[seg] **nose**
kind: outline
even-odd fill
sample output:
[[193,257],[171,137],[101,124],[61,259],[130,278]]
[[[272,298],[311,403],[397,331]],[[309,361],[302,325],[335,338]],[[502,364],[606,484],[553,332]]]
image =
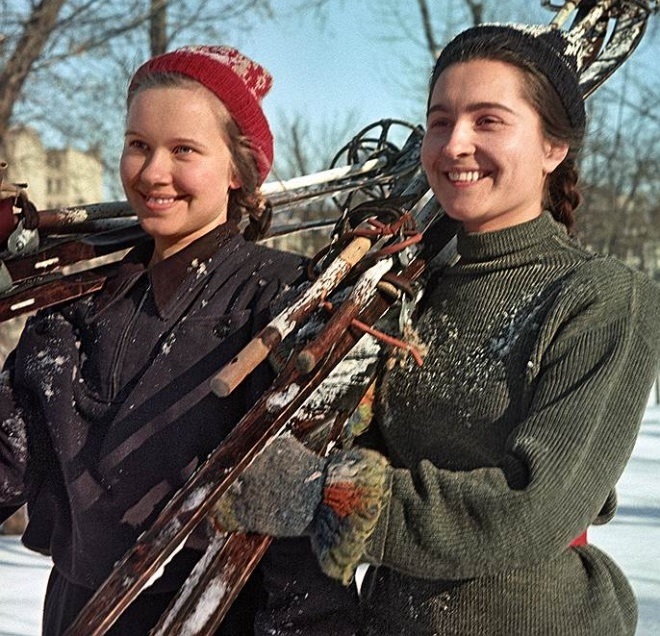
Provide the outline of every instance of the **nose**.
[[159,149],[158,148],[145,157],[143,164],[140,171],[140,178],[143,182],[152,186],[166,184],[171,180],[171,167],[168,153]]
[[451,159],[472,154],[474,151],[474,142],[472,134],[472,130],[468,122],[457,121],[448,131],[447,136],[444,144],[442,150],[445,155]]

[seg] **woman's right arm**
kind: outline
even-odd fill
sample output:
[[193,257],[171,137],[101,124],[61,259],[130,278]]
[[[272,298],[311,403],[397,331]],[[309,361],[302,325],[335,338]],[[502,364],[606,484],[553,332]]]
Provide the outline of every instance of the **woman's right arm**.
[[13,356],[10,355],[0,376],[0,521],[9,516],[18,507],[24,502],[24,478],[27,460],[27,443],[26,424],[21,410],[16,400],[12,386],[12,366]]

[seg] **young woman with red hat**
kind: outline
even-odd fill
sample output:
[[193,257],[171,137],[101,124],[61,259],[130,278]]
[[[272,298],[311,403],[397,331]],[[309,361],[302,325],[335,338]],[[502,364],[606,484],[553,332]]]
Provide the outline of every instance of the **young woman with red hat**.
[[[129,87],[125,139],[119,170],[126,195],[149,239],[129,252],[116,274],[98,294],[63,307],[43,311],[30,319],[4,370],[0,392],[0,499],[3,517],[27,501],[30,520],[22,541],[30,548],[52,556],[54,564],[46,596],[42,631],[47,635],[60,635],[124,554],[206,456],[220,442],[273,379],[266,363],[228,399],[210,394],[209,379],[269,321],[269,305],[279,292],[302,278],[302,258],[254,244],[268,226],[268,207],[259,189],[273,161],[273,139],[260,102],[271,86],[271,78],[262,67],[229,46],[186,47],[151,59],[138,69]],[[356,594],[323,576],[306,538],[275,542],[217,633],[225,635],[299,633],[301,623],[316,633],[354,634]],[[194,537],[167,566],[163,575],[130,606],[109,633],[130,636],[147,635],[200,556],[205,537]],[[243,216],[250,220],[243,234],[237,227]],[[328,601],[340,612],[327,613]]]
[[[359,562],[371,564],[362,591],[363,635],[557,636],[634,635],[637,605],[629,583],[612,559],[586,540],[587,526],[609,522],[616,510],[615,488],[632,450],[660,356],[660,288],[642,274],[613,259],[594,256],[569,235],[578,202],[576,156],[585,131],[585,109],[576,71],[580,49],[568,34],[551,27],[482,24],[459,35],[440,54],[431,81],[421,161],[437,199],[458,226],[458,262],[429,284],[415,329],[427,348],[423,366],[409,359],[387,365],[378,385],[369,445],[320,458],[287,436],[268,446],[221,501],[216,512],[224,526],[284,536],[309,535],[323,569],[331,576],[349,583]],[[265,475],[278,472],[277,488],[267,489]]]

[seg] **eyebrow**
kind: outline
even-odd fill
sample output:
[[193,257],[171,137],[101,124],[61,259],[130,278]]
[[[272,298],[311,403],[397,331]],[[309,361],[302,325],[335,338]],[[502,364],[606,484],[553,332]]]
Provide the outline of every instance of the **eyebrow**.
[[[170,140],[168,140],[172,143],[183,145],[193,145],[201,147],[207,143],[203,140],[185,137],[177,137]],[[144,137],[142,133],[136,130],[130,129],[127,129],[124,134],[125,137],[131,136]]]
[[[469,112],[473,112],[486,109],[492,109],[503,110],[511,114],[515,114],[515,111],[501,103],[497,102],[474,102],[476,103],[469,104],[466,109]],[[442,112],[446,112],[451,110],[441,104],[435,104],[428,109],[427,116],[437,111]]]

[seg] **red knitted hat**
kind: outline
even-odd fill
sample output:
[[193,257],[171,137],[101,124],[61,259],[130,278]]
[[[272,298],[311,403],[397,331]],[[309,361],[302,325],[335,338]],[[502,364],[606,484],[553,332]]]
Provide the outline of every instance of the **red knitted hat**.
[[154,57],[143,64],[135,73],[129,87],[129,95],[136,89],[139,78],[148,73],[157,72],[176,72],[190,77],[204,86],[219,98],[231,114],[242,134],[250,140],[262,183],[265,179],[273,163],[273,137],[267,120],[261,107],[261,101],[272,85],[272,77],[264,68],[234,48],[227,46],[188,46]]

